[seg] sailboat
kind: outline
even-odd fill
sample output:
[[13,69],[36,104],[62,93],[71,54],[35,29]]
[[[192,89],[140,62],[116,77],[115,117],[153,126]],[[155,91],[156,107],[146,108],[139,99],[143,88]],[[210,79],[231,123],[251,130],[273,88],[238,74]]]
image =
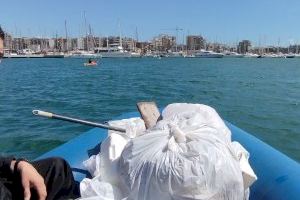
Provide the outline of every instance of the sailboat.
[[[89,32],[88,34],[87,27],[87,22],[85,14],[85,11],[84,13],[84,17],[85,31],[85,35],[84,40],[86,43],[86,49],[84,48],[85,50],[78,50],[74,52],[70,55],[70,57],[75,58],[101,58],[101,55],[96,53],[91,50],[90,41],[91,36],[93,39],[94,37],[92,33],[91,26],[90,24],[89,27]],[[91,48],[94,49],[96,48]]]

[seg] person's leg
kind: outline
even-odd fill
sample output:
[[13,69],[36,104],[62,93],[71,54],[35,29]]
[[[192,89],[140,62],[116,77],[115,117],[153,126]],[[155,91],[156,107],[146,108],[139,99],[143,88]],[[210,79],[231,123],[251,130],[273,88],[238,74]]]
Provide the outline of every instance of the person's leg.
[[60,158],[50,158],[46,159],[40,160],[33,162],[32,163],[32,164],[42,176],[44,178],[47,189],[47,200],[49,200],[56,199],[54,200],[62,199],[75,198],[79,197],[79,189],[78,185],[74,180],[74,178],[70,167],[66,161]]

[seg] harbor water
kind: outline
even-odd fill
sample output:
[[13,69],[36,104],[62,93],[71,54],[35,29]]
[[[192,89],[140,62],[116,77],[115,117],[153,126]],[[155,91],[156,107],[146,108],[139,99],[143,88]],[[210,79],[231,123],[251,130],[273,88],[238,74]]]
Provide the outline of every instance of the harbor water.
[[243,129],[299,162],[300,156],[300,59],[283,59],[227,58],[218,59],[192,58],[132,58],[102,59],[96,67],[84,67],[83,63],[87,60],[67,58],[63,59],[3,59],[0,65],[0,150],[3,155],[13,155],[26,157],[32,159],[53,148],[77,136],[91,127],[37,117],[32,115],[33,108],[98,122],[107,121],[125,112],[136,111],[136,101],[156,101],[160,108],[174,102],[202,103],[214,107],[224,119]]

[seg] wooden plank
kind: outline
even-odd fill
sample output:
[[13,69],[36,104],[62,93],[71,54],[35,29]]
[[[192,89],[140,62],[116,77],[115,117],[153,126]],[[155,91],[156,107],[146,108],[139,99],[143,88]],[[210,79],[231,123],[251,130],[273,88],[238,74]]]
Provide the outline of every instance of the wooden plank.
[[144,121],[145,125],[147,129],[151,128],[156,125],[157,121],[158,121],[161,119],[161,115],[157,106],[155,102],[138,102],[137,105],[138,110],[141,115],[141,116]]

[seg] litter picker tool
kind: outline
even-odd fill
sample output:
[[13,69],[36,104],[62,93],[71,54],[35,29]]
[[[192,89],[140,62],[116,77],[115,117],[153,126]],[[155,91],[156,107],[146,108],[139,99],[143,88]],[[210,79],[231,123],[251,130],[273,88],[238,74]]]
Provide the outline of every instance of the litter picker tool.
[[73,118],[65,116],[59,115],[52,113],[44,111],[37,110],[33,110],[32,113],[35,115],[49,118],[54,119],[66,121],[76,123],[82,124],[95,127],[106,129],[113,130],[125,133],[126,131],[125,129],[118,127],[111,126],[104,124],[88,121],[75,118]]

